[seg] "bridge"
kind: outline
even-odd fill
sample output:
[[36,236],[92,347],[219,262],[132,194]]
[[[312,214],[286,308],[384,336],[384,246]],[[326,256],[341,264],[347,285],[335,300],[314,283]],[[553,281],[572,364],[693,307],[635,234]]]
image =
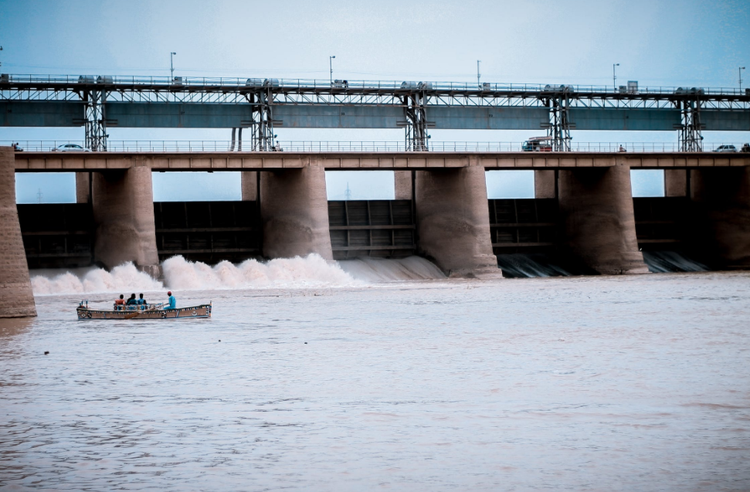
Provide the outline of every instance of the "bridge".
[[[175,254],[204,261],[294,257],[315,253],[329,260],[359,256],[399,257],[416,254],[429,258],[450,276],[473,277],[499,274],[498,259],[507,253],[542,253],[573,258],[586,273],[613,274],[647,273],[643,253],[664,247],[685,251],[718,270],[750,268],[750,155],[742,153],[499,152],[495,153],[425,152],[204,152],[188,153],[140,152],[14,152],[7,147],[0,149],[0,265],[4,274],[0,287],[0,316],[32,316],[35,311],[27,265],[39,267],[99,265],[110,268],[127,261],[158,277],[160,260]],[[153,203],[152,173],[163,171],[242,171],[242,202]],[[395,170],[395,201],[328,202],[326,193],[325,170]],[[15,205],[15,172],[76,172],[78,204],[66,205]],[[498,169],[527,169],[535,171],[535,200],[488,200],[484,172]],[[630,169],[665,169],[665,198],[632,199]]]
[[551,137],[555,151],[571,150],[570,130],[655,131],[678,131],[681,151],[702,151],[702,131],[750,131],[750,90],[686,87],[640,87],[634,82],[616,88],[578,85],[467,83],[416,81],[329,81],[289,79],[107,76],[11,75],[3,73],[0,77],[0,127],[85,127],[86,148],[93,150],[107,150],[108,128],[230,128],[239,145],[243,130],[250,131],[250,144],[245,150],[262,151],[276,149],[276,128],[404,128],[407,152],[430,150],[429,129],[543,130]]

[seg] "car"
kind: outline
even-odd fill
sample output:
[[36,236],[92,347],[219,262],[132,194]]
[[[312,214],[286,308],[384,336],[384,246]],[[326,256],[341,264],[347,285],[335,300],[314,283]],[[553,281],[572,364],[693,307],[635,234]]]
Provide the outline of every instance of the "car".
[[69,144],[62,144],[57,147],[52,149],[53,151],[68,152],[89,152],[89,150],[82,147],[81,145],[68,143]]
[[721,145],[715,149],[715,152],[737,152],[737,150],[735,146],[730,144],[724,144],[726,145]]

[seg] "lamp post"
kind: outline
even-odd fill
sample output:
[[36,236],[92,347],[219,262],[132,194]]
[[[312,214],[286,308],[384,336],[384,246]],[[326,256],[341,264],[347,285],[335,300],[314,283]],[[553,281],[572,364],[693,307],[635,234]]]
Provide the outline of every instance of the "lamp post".
[[616,67],[621,65],[618,63],[614,64],[613,65],[613,87],[615,92],[617,91],[616,80]]
[[176,52],[170,52],[170,69],[171,79],[169,80],[173,81],[174,79],[174,73],[173,60],[173,56],[176,55]]
[[332,75],[333,74],[332,67],[332,59],[336,58],[334,57],[336,56],[329,56],[329,60],[330,78],[330,82],[331,86],[333,84],[333,80]]
[[738,71],[739,73],[739,86],[740,94],[742,91],[742,70],[745,70],[745,67],[739,67]]
[[481,86],[480,81],[480,66],[481,60],[477,60],[477,78],[478,86]]

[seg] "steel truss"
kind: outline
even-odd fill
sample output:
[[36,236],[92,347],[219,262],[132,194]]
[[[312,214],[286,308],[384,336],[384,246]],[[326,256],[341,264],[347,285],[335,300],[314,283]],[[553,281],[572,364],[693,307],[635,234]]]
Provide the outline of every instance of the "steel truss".
[[85,147],[92,151],[106,151],[108,134],[106,128],[105,109],[106,91],[83,91],[82,98],[84,105]]
[[511,90],[502,88],[496,84],[494,90],[473,90],[459,84],[421,84],[413,88],[402,88],[395,84],[355,85],[351,83],[346,87],[287,85],[281,84],[259,87],[236,84],[158,84],[120,83],[120,79],[127,80],[131,77],[114,77],[112,83],[76,83],[77,78],[61,76],[62,82],[50,76],[12,76],[7,79],[0,79],[0,100],[27,101],[81,101],[82,94],[91,91],[107,92],[107,102],[238,104],[246,102],[249,96],[263,93],[272,94],[275,102],[281,104],[366,105],[402,106],[405,97],[420,93],[425,107],[434,106],[519,107],[546,107],[545,101],[563,91],[567,94],[571,108],[599,108],[646,109],[673,108],[676,101],[700,99],[702,109],[731,110],[750,110],[750,94],[729,93],[709,89],[692,91],[672,90],[624,93],[567,86],[540,87],[532,86]]
[[405,134],[405,147],[407,151],[429,151],[429,136],[427,132],[428,124],[426,119],[425,100],[425,96],[423,92],[418,92],[403,99],[406,119]]
[[693,101],[686,100],[678,102],[678,107],[681,113],[681,123],[679,129],[679,142],[680,150],[684,152],[701,152],[703,149],[703,141],[702,130],[705,126],[701,124],[700,114],[701,106],[701,101],[697,99]]
[[251,128],[251,149],[261,151],[276,150],[273,111],[275,105],[365,106],[393,106],[403,108],[407,149],[419,151],[429,149],[428,117],[432,107],[478,107],[499,108],[522,107],[546,108],[549,112],[549,125],[547,129],[555,150],[568,151],[571,143],[570,130],[575,127],[569,121],[569,109],[680,109],[679,142],[684,151],[702,150],[701,110],[720,111],[750,111],[750,93],[727,89],[642,88],[637,91],[624,93],[603,87],[482,84],[481,88],[471,84],[439,82],[427,83],[368,81],[350,81],[346,86],[335,86],[326,81],[188,78],[183,78],[178,82],[156,77],[17,75],[0,74],[0,101],[53,101],[83,104],[87,148],[94,150],[107,150],[105,103],[200,104],[251,104],[252,120],[241,123],[241,128]]
[[570,129],[575,127],[570,121],[568,111],[570,107],[570,103],[569,90],[566,86],[562,86],[560,91],[551,96],[542,99],[543,103],[549,108],[549,124],[547,127],[547,136],[550,137],[552,146],[554,151],[571,151],[571,142]]
[[269,90],[249,95],[248,100],[253,104],[252,111],[252,121],[250,125],[251,131],[251,150],[256,151],[272,151],[277,150],[274,131],[274,121],[272,116],[273,98],[273,93]]

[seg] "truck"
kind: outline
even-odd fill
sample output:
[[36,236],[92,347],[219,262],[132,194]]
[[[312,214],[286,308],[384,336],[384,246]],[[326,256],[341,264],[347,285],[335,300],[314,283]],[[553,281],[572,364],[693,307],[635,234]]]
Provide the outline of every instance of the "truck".
[[550,152],[553,150],[552,143],[553,137],[547,136],[542,136],[540,137],[532,137],[523,143],[522,147],[522,151],[527,152]]

